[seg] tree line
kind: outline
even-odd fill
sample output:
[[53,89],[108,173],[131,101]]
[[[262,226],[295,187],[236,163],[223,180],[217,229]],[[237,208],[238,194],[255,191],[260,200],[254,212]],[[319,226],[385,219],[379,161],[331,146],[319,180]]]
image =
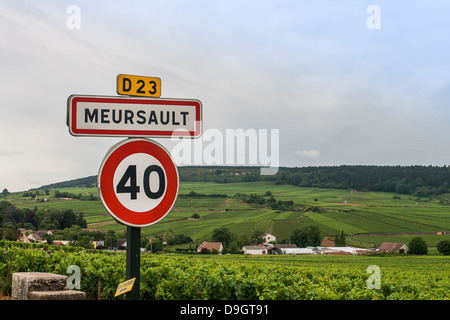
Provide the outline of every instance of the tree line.
[[44,210],[36,208],[32,209],[26,208],[22,209],[15,206],[7,201],[2,201],[0,204],[0,226],[4,228],[14,229],[23,228],[34,230],[61,230],[72,227],[74,225],[79,226],[82,228],[87,228],[87,223],[83,216],[82,212],[75,213],[72,209],[65,210],[49,209]]
[[267,191],[264,195],[252,194],[244,194],[238,193],[234,195],[234,198],[240,199],[244,202],[249,204],[262,206],[270,208],[273,210],[286,211],[290,210],[294,212],[294,202],[291,200],[282,201],[284,200],[276,200],[270,191]]
[[380,166],[358,165],[344,165],[338,166],[296,167],[280,167],[277,174],[269,176],[261,176],[258,167],[179,167],[180,181],[193,182],[210,181],[220,183],[260,181],[274,181],[278,184],[287,184],[302,187],[312,187],[346,189],[355,189],[361,191],[371,191],[392,192],[423,197],[450,192],[450,167],[445,166]]
[[337,167],[316,167],[294,168],[282,168],[277,175],[276,184],[288,184],[303,187],[316,187],[346,189],[355,189],[361,191],[370,191],[393,192],[401,194],[407,194],[422,197],[450,192],[450,168],[445,166],[441,167],[435,166],[341,166]]

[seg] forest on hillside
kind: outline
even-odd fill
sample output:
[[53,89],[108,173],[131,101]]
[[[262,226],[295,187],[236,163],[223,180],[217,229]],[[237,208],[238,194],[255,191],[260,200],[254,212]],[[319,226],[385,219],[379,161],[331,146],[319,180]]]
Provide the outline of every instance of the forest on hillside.
[[263,176],[259,174],[259,168],[249,167],[180,167],[180,181],[212,181],[220,183],[235,182],[266,181],[274,181],[278,184],[287,184],[302,187],[312,187],[346,189],[353,189],[361,191],[372,191],[393,192],[421,197],[446,193],[450,191],[450,168],[445,166],[441,167],[433,166],[325,166],[321,167],[301,167],[297,168],[281,167],[276,175],[270,176]]
[[412,195],[422,197],[441,194],[449,192],[450,174],[450,168],[446,167],[420,166],[342,166],[338,167],[318,167],[296,168],[284,168],[280,170],[276,181],[280,184],[287,184],[299,186],[347,189],[355,189],[361,191],[370,191],[393,192]]
[[[280,167],[276,175],[260,175],[260,167],[206,166],[180,166],[178,169],[181,182],[214,182],[219,183],[265,181],[273,181],[277,184],[287,184],[302,187],[312,187],[346,189],[353,189],[361,191],[372,191],[393,192],[421,197],[426,197],[432,195],[437,195],[450,192],[450,167],[444,166],[349,166],[339,166],[303,167]],[[97,176],[92,176],[43,186],[39,189],[51,189],[69,187],[95,187]]]

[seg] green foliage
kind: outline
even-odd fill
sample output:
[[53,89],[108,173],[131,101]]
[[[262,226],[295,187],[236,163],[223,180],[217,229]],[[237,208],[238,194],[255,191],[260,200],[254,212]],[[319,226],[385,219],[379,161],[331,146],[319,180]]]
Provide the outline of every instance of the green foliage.
[[444,241],[440,241],[437,245],[437,249],[439,252],[440,253],[444,255],[450,255],[450,240],[442,240]]
[[90,241],[97,240],[104,240],[106,235],[102,232],[85,230],[82,230],[81,226],[74,225],[69,228],[65,228],[64,230],[54,231],[53,234],[53,240],[65,240],[69,241],[74,245],[78,245],[87,248],[91,248],[87,242],[89,238]]
[[[141,254],[141,299],[178,300],[280,300],[327,299],[359,300],[386,299],[423,300],[450,299],[450,263],[444,256],[415,258],[411,257],[329,257],[325,256],[291,257],[263,257],[200,255],[159,255]],[[92,299],[97,297],[98,284],[100,280],[101,299],[124,299],[124,295],[114,298],[114,294],[118,284],[125,280],[125,254],[115,253],[92,253],[75,248],[70,251],[66,248],[49,246],[37,250],[29,245],[0,241],[0,283],[6,283],[7,272],[46,272],[66,274],[68,266],[77,264],[81,272],[81,289]],[[367,267],[374,264],[381,266],[381,289],[368,289],[367,284],[370,275],[366,271]]]
[[228,247],[230,245],[233,238],[233,235],[228,228],[223,227],[214,230],[212,236],[212,241],[217,242],[222,242],[222,243],[224,247]]
[[168,245],[174,245],[188,243],[192,242],[192,238],[183,234],[175,234],[173,238],[172,236],[167,242]]
[[449,192],[450,169],[446,166],[441,167],[433,166],[335,166],[321,167],[279,168],[277,174],[272,176],[260,176],[258,167],[183,167],[179,168],[181,182],[201,182],[211,181],[221,183],[258,181],[274,181],[278,184],[286,184],[304,187],[313,187],[343,189],[349,188],[358,190],[392,192],[403,194],[408,194],[420,197],[426,197],[433,194],[441,194]]
[[104,240],[105,248],[108,249],[116,249],[117,247],[117,237],[116,233],[112,230],[108,230],[105,234]]
[[338,247],[345,247],[346,245],[346,241],[344,231],[341,231],[337,236],[336,234],[335,241],[335,246]]
[[87,223],[82,212],[76,213],[71,209],[69,209],[62,211],[54,209],[40,210],[37,208],[31,209],[27,208],[23,209],[15,207],[15,206],[7,201],[2,201],[0,204],[0,214],[3,218],[3,226],[16,229],[16,228],[29,226],[37,230],[52,230],[69,228],[74,225],[77,225],[83,228],[87,228]]
[[251,238],[251,243],[257,244],[261,244],[264,243],[265,238],[264,236],[265,234],[266,233],[260,230],[255,230],[251,233],[250,240]]
[[426,255],[428,253],[428,249],[427,245],[425,241],[422,237],[415,237],[409,242],[408,246],[409,250],[408,249],[408,254],[422,255]]
[[145,248],[146,248],[146,250],[152,253],[156,253],[163,250],[163,243],[161,239],[159,238],[152,238],[147,244]]
[[94,239],[93,237],[87,236],[82,236],[80,240],[77,243],[78,246],[88,249],[93,249],[93,245],[92,242]]
[[280,210],[282,211],[293,210],[294,202],[291,200],[284,201],[280,200],[277,201],[270,191],[265,193],[265,195],[249,194],[244,194],[238,193],[234,195],[234,198],[240,199],[245,203],[263,206],[270,208],[273,210]]
[[402,194],[409,194],[421,197],[425,197],[434,194],[441,194],[449,192],[450,169],[445,166],[441,167],[425,166],[339,166],[333,167],[328,167],[280,168],[276,177],[278,184],[289,184],[304,187],[314,187],[344,189],[350,188],[353,189],[371,191],[394,192]]
[[194,191],[191,191],[187,194],[179,194],[178,197],[183,198],[189,197],[190,198],[227,198],[228,196],[229,195],[223,194],[218,194],[214,193],[210,194],[206,194],[198,193]]
[[292,234],[290,238],[291,242],[296,244],[299,247],[315,246],[319,246],[323,238],[323,237],[320,230],[317,226],[312,225],[308,226],[307,226],[300,229],[295,229]]

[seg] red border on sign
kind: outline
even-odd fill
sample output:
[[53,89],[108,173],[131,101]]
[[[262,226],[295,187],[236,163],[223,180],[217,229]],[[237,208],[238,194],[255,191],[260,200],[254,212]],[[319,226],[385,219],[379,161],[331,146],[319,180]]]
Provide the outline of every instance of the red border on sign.
[[[172,208],[177,198],[179,182],[177,168],[168,152],[161,146],[153,141],[142,139],[130,139],[122,142],[112,148],[105,158],[99,172],[98,181],[99,193],[103,203],[111,215],[122,224],[137,227],[144,227],[155,223],[162,219]],[[145,212],[135,212],[125,207],[119,200],[115,192],[113,180],[115,171],[122,160],[134,153],[145,153],[150,155],[159,160],[163,167],[167,178],[165,195],[162,201],[153,209]]]
[[[193,100],[173,99],[175,100],[163,99],[133,98],[90,96],[75,96],[77,95],[69,97],[69,111],[70,117],[68,123],[71,134],[76,135],[107,136],[146,137],[169,137],[173,136],[178,137],[199,137],[201,134],[202,121],[201,110],[201,102],[197,100]],[[113,130],[91,129],[81,129],[77,128],[77,122],[76,118],[78,102],[109,103],[124,103],[133,104],[156,105],[185,106],[191,106],[195,107],[196,116],[195,131],[188,131],[184,130],[176,131],[146,130]]]

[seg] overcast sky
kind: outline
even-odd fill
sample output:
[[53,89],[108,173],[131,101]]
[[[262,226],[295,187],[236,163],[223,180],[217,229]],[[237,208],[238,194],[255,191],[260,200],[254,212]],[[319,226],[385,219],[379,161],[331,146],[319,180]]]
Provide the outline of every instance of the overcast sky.
[[[244,0],[124,1],[38,1],[0,0],[0,190],[21,191],[47,184],[96,174],[108,148],[124,139],[108,137],[72,137],[66,125],[67,99],[70,94],[116,95],[116,75],[124,73],[162,78],[162,98],[197,98],[203,103],[204,129],[279,129],[279,156],[281,166],[308,166],[354,164],[387,165],[449,165],[450,102],[450,1],[349,1]],[[157,140],[171,149],[169,140]],[[379,14],[367,8],[375,4]],[[79,16],[70,8],[79,7]]]

